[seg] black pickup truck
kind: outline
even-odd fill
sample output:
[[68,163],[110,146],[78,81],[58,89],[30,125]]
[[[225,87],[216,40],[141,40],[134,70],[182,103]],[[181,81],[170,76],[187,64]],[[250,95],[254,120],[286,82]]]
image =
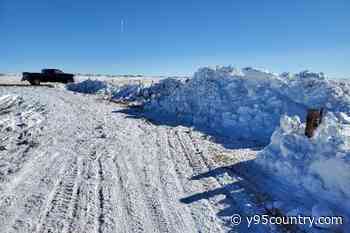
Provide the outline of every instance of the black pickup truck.
[[69,83],[74,82],[74,75],[72,74],[64,73],[63,71],[56,69],[44,69],[39,73],[35,73],[23,72],[22,75],[22,81],[27,81],[32,85],[40,85],[41,82],[52,82]]

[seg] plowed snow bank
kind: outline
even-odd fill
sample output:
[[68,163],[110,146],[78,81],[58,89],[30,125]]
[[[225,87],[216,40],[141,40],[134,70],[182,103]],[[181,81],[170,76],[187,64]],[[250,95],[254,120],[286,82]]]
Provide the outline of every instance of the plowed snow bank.
[[81,82],[75,83],[70,84],[66,85],[66,89],[76,92],[90,94],[95,94],[106,95],[110,97],[115,100],[134,101],[141,98],[140,92],[144,88],[143,85],[139,84],[118,85],[114,85],[105,81],[88,79]]
[[350,203],[348,202],[350,195],[350,118],[343,113],[338,114],[328,113],[312,139],[310,139],[304,136],[305,124],[301,123],[299,117],[289,117],[285,116],[281,118],[280,126],[273,134],[271,138],[271,142],[263,151],[258,154],[257,162],[272,173],[277,177],[292,184],[298,190],[305,189],[311,192],[316,200],[326,207],[328,202],[336,211],[340,211],[349,215]]
[[100,92],[104,92],[106,91],[108,86],[106,82],[98,80],[94,80],[88,79],[81,82],[68,84],[66,86],[67,89],[71,91],[89,94],[96,94]]
[[[220,67],[216,69],[202,68],[187,83],[170,86],[166,94],[161,94],[155,95],[146,105],[147,109],[169,115],[176,116],[178,119],[189,123],[195,125],[207,127],[221,134],[239,138],[248,139],[268,143],[271,135],[279,123],[280,117],[285,114],[290,115],[297,115],[304,118],[307,107],[317,107],[325,102],[318,103],[312,98],[308,98],[313,96],[309,89],[311,88],[315,93],[321,91],[314,85],[319,85],[319,82],[327,82],[321,74],[316,74],[305,72],[294,76],[288,75],[279,76],[271,73],[250,68],[239,70],[229,67]],[[156,88],[153,87],[152,92],[157,93]],[[325,94],[330,94],[321,92],[324,98]]]
[[327,80],[322,73],[313,73],[305,71],[294,75],[286,73],[279,75],[251,68],[245,68],[240,70],[230,67],[219,67],[215,69],[203,68],[196,72],[193,78],[184,82],[173,79],[165,79],[148,87],[141,84],[133,84],[122,86],[116,86],[100,80],[86,80],[80,83],[67,85],[67,89],[85,93],[100,93],[105,94],[116,100],[137,101],[145,103],[145,108],[160,115],[167,115],[195,126],[204,127],[223,135],[268,143],[273,132],[278,125],[282,115],[296,115],[304,120],[307,108],[318,108],[323,107],[330,111],[350,113],[350,83]]

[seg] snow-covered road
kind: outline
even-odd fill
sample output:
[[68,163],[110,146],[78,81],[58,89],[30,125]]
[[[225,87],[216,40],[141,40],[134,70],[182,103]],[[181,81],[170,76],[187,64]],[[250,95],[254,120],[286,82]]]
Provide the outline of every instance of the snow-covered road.
[[[122,111],[123,107],[100,99],[96,96],[76,94],[59,88],[37,87],[0,87],[0,96],[8,94],[21,96],[21,104],[0,114],[1,119],[10,119],[8,125],[1,121],[0,128],[1,143],[0,154],[0,232],[6,233],[15,232],[92,232],[96,233],[119,232],[179,232],[273,232],[278,231],[267,226],[258,225],[248,229],[246,224],[235,226],[230,225],[230,217],[234,214],[250,215],[262,213],[259,194],[224,166],[241,163],[255,158],[256,149],[226,149],[219,144],[213,143],[205,135],[182,126],[175,127],[152,123],[141,117],[132,117]],[[27,117],[20,114],[22,106],[27,112]]]

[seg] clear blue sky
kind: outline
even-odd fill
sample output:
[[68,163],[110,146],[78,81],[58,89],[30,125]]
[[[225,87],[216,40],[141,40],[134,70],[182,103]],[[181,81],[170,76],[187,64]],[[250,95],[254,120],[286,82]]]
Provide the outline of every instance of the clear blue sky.
[[239,67],[252,66],[266,68],[274,72],[289,71],[293,72],[308,68],[313,71],[323,71],[331,76],[350,77],[350,0],[201,0],[196,1],[188,0],[49,0],[0,0],[0,72],[36,71],[44,67],[58,67],[70,72],[80,72],[146,74],[192,74],[199,66],[214,65],[226,65],[231,64]]

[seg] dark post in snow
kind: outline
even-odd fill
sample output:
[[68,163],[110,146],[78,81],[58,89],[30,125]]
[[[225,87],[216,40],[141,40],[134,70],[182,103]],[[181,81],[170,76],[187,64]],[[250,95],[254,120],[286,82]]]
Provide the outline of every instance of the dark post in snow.
[[319,109],[308,109],[307,114],[306,122],[305,135],[310,138],[314,135],[314,132],[317,127],[321,124],[323,116],[323,108]]

